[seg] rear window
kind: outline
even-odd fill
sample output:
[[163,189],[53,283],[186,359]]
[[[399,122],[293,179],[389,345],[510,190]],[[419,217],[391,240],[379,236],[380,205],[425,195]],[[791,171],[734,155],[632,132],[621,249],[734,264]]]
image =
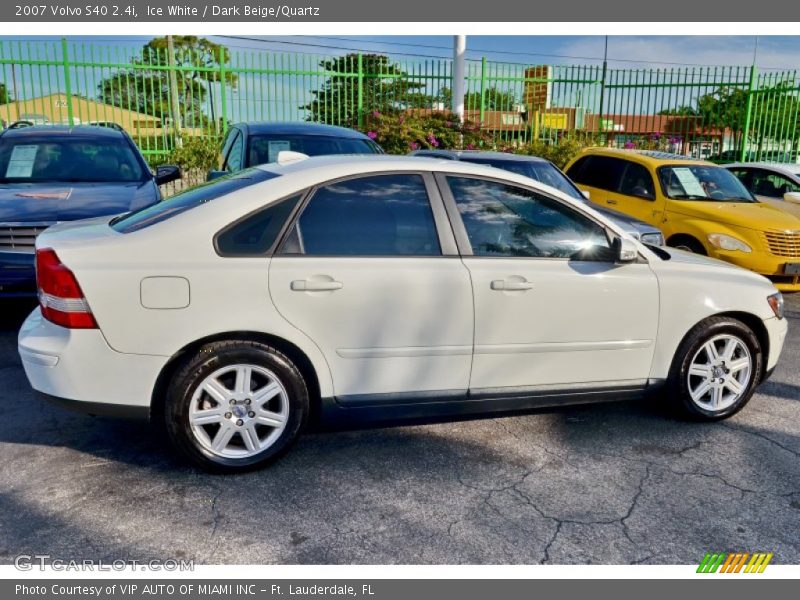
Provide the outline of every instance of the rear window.
[[311,156],[350,154],[379,154],[383,152],[376,143],[368,139],[350,138],[340,138],[329,136],[307,135],[256,135],[249,138],[248,165],[254,166],[261,164],[277,162],[278,153],[286,150],[298,152]]
[[130,233],[169,219],[212,200],[232,192],[279,176],[278,174],[255,168],[251,168],[192,188],[173,197],[152,206],[116,217],[110,224],[115,231],[122,233]]
[[0,183],[93,182],[137,182],[145,179],[145,171],[129,143],[123,139],[90,139],[83,137],[65,136],[61,139],[24,136],[0,139]]

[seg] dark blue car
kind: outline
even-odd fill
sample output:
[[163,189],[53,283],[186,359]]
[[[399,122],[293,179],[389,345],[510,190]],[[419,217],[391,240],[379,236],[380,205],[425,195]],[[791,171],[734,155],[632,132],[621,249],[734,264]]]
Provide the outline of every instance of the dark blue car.
[[253,166],[275,162],[280,151],[287,150],[302,153],[310,156],[352,154],[383,154],[381,147],[366,135],[355,130],[337,126],[313,123],[281,123],[252,122],[237,124],[231,127],[223,143],[220,159],[219,170],[210,171],[207,179],[212,179]]
[[158,185],[180,178],[180,170],[174,166],[160,166],[154,175],[131,138],[123,131],[106,127],[80,126],[33,126],[0,131],[0,297],[25,296],[35,294],[34,247],[36,236],[49,226],[59,222],[116,214],[148,206],[162,200]]

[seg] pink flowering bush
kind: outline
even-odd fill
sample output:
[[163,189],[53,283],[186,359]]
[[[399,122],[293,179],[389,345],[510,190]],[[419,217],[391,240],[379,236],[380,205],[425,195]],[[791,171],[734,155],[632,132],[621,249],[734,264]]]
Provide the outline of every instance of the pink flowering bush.
[[490,133],[482,129],[478,123],[466,121],[462,124],[451,112],[414,112],[396,111],[385,113],[375,111],[368,115],[362,129],[370,138],[375,140],[388,154],[406,154],[411,151],[422,149],[492,149],[492,137]]

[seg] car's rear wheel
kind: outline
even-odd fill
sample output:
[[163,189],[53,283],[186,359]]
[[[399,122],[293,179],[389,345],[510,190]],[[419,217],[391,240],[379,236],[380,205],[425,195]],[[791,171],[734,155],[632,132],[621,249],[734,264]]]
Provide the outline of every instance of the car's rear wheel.
[[747,325],[736,319],[725,317],[714,317],[705,320],[692,329],[681,344],[674,359],[669,380],[669,386],[672,399],[685,415],[699,420],[716,420],[731,416],[743,408],[751,398],[761,378],[763,366],[762,350],[757,336]]
[[195,464],[207,470],[223,472],[239,472],[260,467],[279,457],[297,437],[306,420],[309,402],[307,388],[300,372],[288,357],[267,345],[246,341],[227,341],[209,344],[201,348],[174,377],[168,395],[165,414],[167,430],[174,445]]

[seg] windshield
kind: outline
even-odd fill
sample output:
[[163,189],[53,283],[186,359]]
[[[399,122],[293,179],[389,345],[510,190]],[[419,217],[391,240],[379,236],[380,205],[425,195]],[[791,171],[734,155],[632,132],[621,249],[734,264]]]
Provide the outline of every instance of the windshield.
[[107,139],[67,138],[62,139],[26,137],[22,138],[0,138],[0,183],[93,182],[138,182],[144,180],[145,172],[129,144],[124,139]]
[[486,165],[501,169],[525,176],[552,187],[578,200],[585,201],[586,199],[578,188],[573,184],[569,178],[549,162],[494,159],[480,158],[462,158],[463,161]]
[[276,162],[278,153],[287,150],[298,152],[311,156],[346,154],[379,154],[383,152],[376,143],[369,139],[343,138],[299,134],[297,135],[257,135],[250,138],[249,144],[248,165],[253,166],[261,164]]
[[658,173],[662,188],[666,196],[672,199],[683,200],[722,202],[757,202],[741,182],[728,170],[720,167],[705,165],[660,166]]

